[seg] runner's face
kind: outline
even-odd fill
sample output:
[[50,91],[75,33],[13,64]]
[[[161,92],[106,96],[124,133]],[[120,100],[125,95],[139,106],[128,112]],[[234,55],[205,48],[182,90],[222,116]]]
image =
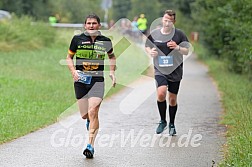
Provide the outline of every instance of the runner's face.
[[164,28],[168,28],[168,29],[172,28],[174,23],[175,23],[174,17],[172,16],[167,15],[169,14],[165,14],[162,19],[163,27]]
[[87,22],[85,23],[84,27],[88,33],[92,34],[97,32],[99,30],[100,26],[100,25],[96,19],[94,18],[89,18],[85,21]]

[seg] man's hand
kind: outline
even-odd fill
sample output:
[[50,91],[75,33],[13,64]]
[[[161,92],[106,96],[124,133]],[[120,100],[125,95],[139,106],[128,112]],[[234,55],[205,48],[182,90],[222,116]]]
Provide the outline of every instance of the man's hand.
[[112,81],[112,86],[115,87],[116,85],[116,79],[114,71],[112,73],[111,71],[109,75]]
[[177,51],[179,46],[175,43],[177,42],[175,42],[171,40],[172,41],[167,42],[167,47],[171,49],[176,49]]
[[72,76],[74,81],[78,81],[79,80],[79,76],[77,70],[75,70],[71,72]]
[[158,54],[157,49],[155,47],[151,49],[149,53],[151,56],[152,57],[156,57]]

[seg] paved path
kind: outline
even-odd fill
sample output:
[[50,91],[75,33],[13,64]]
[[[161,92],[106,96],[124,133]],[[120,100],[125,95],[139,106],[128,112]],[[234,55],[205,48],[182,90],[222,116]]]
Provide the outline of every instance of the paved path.
[[[176,119],[177,136],[172,137],[167,135],[167,129],[162,135],[156,135],[155,132],[159,118],[156,103],[155,84],[153,79],[145,76],[118,94],[104,101],[100,111],[100,130],[96,142],[94,159],[87,159],[82,156],[82,149],[86,146],[87,132],[85,128],[85,122],[80,119],[78,113],[46,128],[27,135],[6,144],[0,145],[0,167],[19,167],[23,166],[46,167],[94,166],[109,167],[116,166],[120,167],[137,166],[148,166],[152,167],[156,166],[189,167],[208,167],[219,161],[221,156],[221,147],[225,140],[223,136],[224,128],[218,125],[221,109],[218,93],[212,81],[207,74],[207,69],[199,63],[198,63],[192,55],[184,64],[185,71],[179,95],[179,107]],[[131,94],[134,88],[137,94]],[[130,106],[128,109],[124,106]]]

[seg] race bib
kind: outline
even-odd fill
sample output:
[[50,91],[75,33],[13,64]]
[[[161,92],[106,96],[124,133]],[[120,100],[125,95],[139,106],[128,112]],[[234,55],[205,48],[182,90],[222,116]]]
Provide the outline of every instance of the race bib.
[[158,56],[158,62],[160,67],[166,67],[173,66],[173,56]]
[[80,82],[86,84],[90,84],[92,79],[92,76],[90,75],[88,75],[81,71],[77,71],[79,76],[79,80],[75,82]]

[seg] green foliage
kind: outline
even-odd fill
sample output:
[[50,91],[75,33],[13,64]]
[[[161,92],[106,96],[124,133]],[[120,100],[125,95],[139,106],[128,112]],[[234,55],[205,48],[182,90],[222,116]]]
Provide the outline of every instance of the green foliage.
[[251,153],[252,145],[251,146],[252,139],[252,135],[251,131],[252,127],[251,118],[252,120],[252,114],[251,110],[252,106],[251,100],[252,96],[251,97],[252,88],[250,83],[245,76],[240,75],[229,72],[225,70],[219,68],[225,64],[220,63],[216,69],[212,72],[218,82],[219,88],[224,94],[222,98],[224,107],[226,112],[225,113],[224,120],[222,120],[222,123],[228,125],[229,129],[227,136],[227,144],[229,148],[227,154],[226,159],[224,159],[221,166],[225,167],[228,166],[250,166],[252,161]]
[[189,18],[191,18],[191,14],[192,12],[191,7],[191,3],[195,1],[196,0],[178,0],[177,2],[176,0],[176,4],[178,9],[182,14],[183,12],[183,16]]
[[[92,4],[89,0],[77,0],[73,1],[65,0],[53,0],[55,1],[47,0],[39,0],[35,1],[23,0],[2,0],[0,4],[0,8],[1,8],[14,13],[19,17],[23,15],[27,15],[34,18],[36,20],[42,20],[48,22],[49,16],[56,16],[60,23],[83,23],[85,16],[90,13],[94,12],[101,17],[101,21],[105,21],[103,17],[105,13],[101,8],[102,0],[92,0]],[[191,1],[183,0],[183,2],[176,0],[172,0],[168,1],[160,0],[154,2],[156,3],[151,3],[147,0],[126,0],[128,1],[113,0],[113,6],[109,9],[108,16],[109,16],[108,20],[113,19],[116,21],[122,18],[127,18],[130,20],[132,20],[134,16],[138,16],[142,13],[145,14],[148,21],[148,27],[156,19],[162,16],[164,11],[167,9],[173,9],[180,8],[189,15],[190,13],[190,8],[187,7]]]
[[27,15],[34,18],[38,20],[48,21],[48,17],[52,15],[53,16],[57,15],[58,19],[62,22],[77,23],[83,23],[84,18],[87,14],[92,13],[94,12],[100,16],[104,16],[104,12],[105,11],[101,10],[100,3],[101,5],[101,0],[92,0],[92,3],[88,0],[76,0],[72,1],[66,0],[53,0],[55,1],[47,0],[38,0],[34,1],[28,0],[1,0],[0,7],[0,9],[3,9],[16,14],[19,18],[23,15]]
[[17,16],[28,15],[40,20],[43,19],[43,20],[47,19],[47,13],[50,13],[50,8],[44,6],[48,6],[49,2],[49,0],[38,0],[34,1],[26,0],[1,0],[0,8],[16,14]]
[[53,0],[55,1],[50,1],[50,5],[52,9],[51,11],[51,15],[55,15],[58,14],[60,18],[60,22],[77,23],[83,23],[86,16],[91,13],[95,13],[101,17],[101,20],[103,20],[102,16],[104,16],[104,12],[101,8],[101,0],[92,0],[92,2],[89,0],[76,0],[72,1],[66,0]]
[[227,166],[250,166],[252,161],[251,153],[252,145],[251,146],[252,139],[252,135],[251,131],[252,127],[251,118],[252,120],[252,114],[251,110],[252,106],[251,99],[252,101],[252,87],[249,81],[246,76],[233,73],[224,68],[225,66],[224,62],[220,62],[216,60],[207,60],[210,68],[210,72],[214,77],[217,81],[219,89],[223,94],[222,98],[222,102],[225,110],[225,116],[221,122],[229,127],[227,135],[227,145],[229,149],[227,150],[225,159],[222,162],[220,166],[226,167]]
[[113,0],[113,18],[116,20],[118,20],[122,18],[127,18],[128,13],[131,9],[132,5],[131,7],[131,1],[127,0],[129,1]]
[[251,20],[252,10],[252,5],[250,0],[241,0],[243,1],[230,0],[227,2],[214,0],[196,0],[193,6],[192,4],[194,12],[192,16],[196,21],[198,25],[198,29],[201,33],[201,39],[205,42],[205,46],[211,51],[212,55],[216,55],[221,58],[227,61],[229,65],[228,68],[232,71],[239,73],[248,73],[251,78],[252,74],[252,49],[251,44],[252,24]]
[[41,48],[46,46],[50,46],[54,42],[56,33],[54,29],[50,27],[46,24],[41,22],[32,23],[32,19],[30,17],[24,16],[20,18],[13,16],[11,20],[7,21],[1,23],[0,30],[0,51],[21,50],[36,49]]
[[226,57],[230,57],[230,55],[233,55],[232,58],[229,58],[231,64],[230,65],[230,69],[234,69],[234,71],[240,73],[245,72],[245,73],[249,72],[249,71],[252,66],[252,51],[251,40],[252,28],[251,30],[252,24],[251,20],[252,10],[252,6],[251,1],[245,0],[240,2],[236,1],[232,1],[228,6],[230,8],[225,8],[224,12],[228,13],[226,12],[230,11],[230,16],[232,17],[225,19],[223,19],[223,22],[225,22],[224,28],[232,30],[230,32],[230,36],[233,38],[228,41],[229,45],[225,48],[226,54],[223,55]]
[[[206,47],[214,53],[212,54],[218,55],[218,49],[215,48],[222,48],[220,41],[222,41],[223,35],[227,34],[224,31],[224,29],[222,30],[221,26],[218,21],[222,17],[220,13],[216,12],[217,8],[226,4],[221,1],[217,1],[205,0],[207,1],[200,0],[196,0],[195,4],[194,2],[192,6],[192,7],[194,11],[192,14],[192,16],[196,21],[198,23],[196,27],[195,26],[196,30],[200,31],[200,36],[201,40],[205,42],[205,47]],[[213,13],[217,16],[215,16],[210,13]]]

